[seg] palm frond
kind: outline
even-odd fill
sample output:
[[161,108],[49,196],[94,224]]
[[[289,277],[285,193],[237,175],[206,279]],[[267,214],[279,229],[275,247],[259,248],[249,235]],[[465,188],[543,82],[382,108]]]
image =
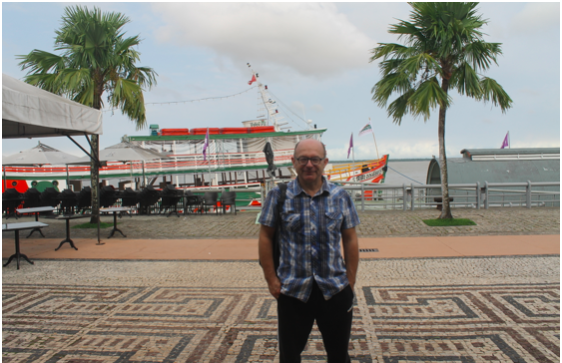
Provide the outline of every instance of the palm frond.
[[471,62],[473,67],[477,69],[485,70],[490,68],[492,62],[497,65],[497,55],[502,54],[501,48],[501,44],[497,43],[489,43],[481,41],[476,41],[466,45],[465,50],[465,56],[467,61]]
[[466,95],[472,97],[476,99],[480,99],[482,95],[482,89],[480,84],[480,80],[477,74],[473,68],[467,63],[462,63],[454,71],[450,80],[450,86],[454,88],[462,95]]
[[481,87],[483,91],[482,99],[486,102],[491,101],[494,106],[500,106],[501,110],[505,113],[507,109],[511,108],[513,101],[505,91],[502,86],[498,84],[495,80],[487,77],[483,77],[480,83]]
[[430,116],[431,110],[440,106],[448,108],[451,101],[451,99],[440,86],[436,78],[435,77],[421,83],[415,90],[415,92],[410,96],[409,101],[410,112],[415,116],[423,116],[425,122],[428,120]]
[[29,69],[28,73],[46,73],[50,71],[54,71],[65,68],[65,62],[64,58],[58,55],[50,53],[45,51],[38,50],[34,50],[27,55],[21,55],[16,57],[22,61],[19,64],[23,70]]
[[393,123],[400,125],[403,117],[410,112],[409,100],[412,95],[415,91],[411,89],[406,92],[399,97],[390,104],[387,109],[388,116],[392,118]]
[[[77,102],[86,105],[90,107],[94,107],[94,103],[96,98],[95,85],[93,82],[86,84],[83,88],[75,90],[72,99]],[[99,104],[99,109],[103,108],[103,102],[100,97],[98,100]]]
[[25,82],[58,95],[65,95],[65,90],[60,84],[57,79],[57,75],[50,73],[39,73],[35,74],[28,75],[24,77]]
[[406,93],[412,88],[411,84],[409,80],[408,74],[402,72],[400,73],[393,73],[388,75],[383,78],[373,87],[372,91],[373,95],[372,99],[380,105],[378,106],[384,107],[392,93],[396,92],[402,94]]
[[420,72],[426,71],[426,73],[431,73],[440,69],[439,63],[430,55],[426,53],[422,53],[404,60],[400,66],[400,71],[407,73],[410,77],[410,79],[415,80]]
[[412,51],[407,47],[399,44],[391,43],[379,43],[379,46],[371,50],[371,52],[373,55],[370,59],[370,63],[380,58],[386,59],[391,56],[395,59],[401,59],[408,55]]
[[90,69],[76,69],[68,68],[57,73],[57,79],[64,88],[66,92],[73,90],[79,90],[83,88],[87,88],[92,81]]

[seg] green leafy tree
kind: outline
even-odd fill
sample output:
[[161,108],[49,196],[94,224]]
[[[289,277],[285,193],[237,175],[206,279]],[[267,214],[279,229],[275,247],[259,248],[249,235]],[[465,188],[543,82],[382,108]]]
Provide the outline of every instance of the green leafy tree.
[[[412,8],[409,21],[402,21],[390,26],[389,33],[398,35],[406,44],[382,43],[372,50],[371,62],[383,58],[379,65],[382,77],[372,89],[373,101],[382,107],[387,107],[388,115],[400,126],[403,117],[408,114],[418,117],[423,116],[425,122],[429,119],[431,110],[439,109],[438,131],[442,197],[443,208],[439,218],[452,218],[450,207],[445,146],[445,129],[446,111],[453,101],[448,91],[453,88],[460,94],[499,106],[504,113],[512,104],[511,98],[495,80],[481,75],[479,72],[489,69],[492,63],[497,64],[497,56],[501,54],[501,43],[489,43],[484,41],[481,29],[488,22],[475,12],[478,3],[444,2],[409,3]],[[399,96],[387,106],[388,100],[394,92]]]
[[[56,94],[65,96],[75,101],[99,110],[104,106],[102,97],[105,92],[109,106],[119,109],[136,123],[137,129],[146,126],[146,115],[144,103],[143,90],[156,84],[156,72],[150,68],[137,66],[140,54],[134,47],[140,44],[139,36],[125,37],[122,27],[130,21],[127,17],[119,13],[103,13],[98,7],[91,11],[84,6],[66,7],[60,30],[56,30],[55,51],[61,51],[59,55],[36,49],[26,55],[18,56],[22,70],[28,70],[25,81]],[[99,219],[99,165],[92,160],[91,169],[92,197],[92,214],[91,223],[97,223]],[[99,155],[99,135],[92,135],[92,155]]]

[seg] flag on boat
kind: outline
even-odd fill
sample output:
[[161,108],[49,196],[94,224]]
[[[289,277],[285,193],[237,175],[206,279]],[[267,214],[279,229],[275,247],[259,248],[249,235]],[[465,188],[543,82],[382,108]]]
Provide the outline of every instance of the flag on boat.
[[257,81],[257,79],[255,75],[256,74],[254,74],[251,79],[248,83],[250,85],[252,85],[252,83]]
[[370,122],[362,128],[359,133],[359,136],[362,136],[363,134],[372,133],[373,131],[372,127]]
[[209,143],[209,129],[207,128],[206,136],[205,137],[205,141],[203,147],[203,151],[204,161],[206,161],[206,153]]
[[350,153],[353,147],[353,132],[351,135],[349,147],[348,151],[347,158],[349,158]]
[[505,137],[501,146],[501,149],[505,149],[504,148],[509,146],[509,131],[508,131]]

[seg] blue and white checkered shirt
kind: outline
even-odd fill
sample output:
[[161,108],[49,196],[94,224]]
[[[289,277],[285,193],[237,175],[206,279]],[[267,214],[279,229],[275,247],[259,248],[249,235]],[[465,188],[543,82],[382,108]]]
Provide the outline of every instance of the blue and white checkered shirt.
[[[348,193],[340,187],[328,182],[323,176],[323,185],[320,191],[312,198],[304,192],[296,179],[288,183],[286,198],[281,216],[283,221],[280,244],[280,262],[277,273],[282,285],[281,290],[282,294],[294,297],[304,302],[308,301],[315,279],[325,299],[329,299],[342,290],[349,284],[346,273],[346,269],[341,251],[341,230],[352,228],[360,223],[355,207]],[[276,227],[275,213],[280,188],[276,187],[267,196],[259,220],[260,224],[271,227]]]

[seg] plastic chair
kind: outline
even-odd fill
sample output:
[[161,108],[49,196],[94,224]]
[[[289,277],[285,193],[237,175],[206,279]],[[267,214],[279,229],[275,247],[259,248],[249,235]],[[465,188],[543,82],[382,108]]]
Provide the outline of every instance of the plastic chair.
[[26,208],[30,208],[39,207],[41,204],[40,198],[41,194],[38,190],[34,188],[30,188],[25,192],[23,196],[24,200],[24,207]]
[[[168,211],[168,218],[171,214],[175,213],[178,218],[179,214],[177,210],[177,205],[181,198],[183,193],[181,190],[177,190],[174,185],[169,184],[162,191],[162,202],[160,208],[160,214],[164,209],[164,213]],[[173,209],[172,212],[168,210]]]
[[19,193],[15,188],[6,189],[2,196],[2,209],[8,219],[11,216],[18,218],[18,214],[16,210],[19,206],[24,200],[23,194]]
[[193,193],[189,190],[185,192],[184,199],[184,214],[191,213],[199,212],[201,209],[201,205],[202,201],[201,197],[198,196],[193,194]]
[[202,214],[204,212],[208,213],[208,211],[205,207],[207,206],[212,207],[210,206],[215,207],[216,212],[216,208],[218,196],[218,192],[205,192],[202,199],[201,206],[201,210]]
[[224,192],[222,193],[220,198],[220,202],[222,206],[223,214],[227,213],[226,212],[226,206],[230,206],[234,213],[235,214],[237,213],[235,199],[236,201],[236,192],[235,192],[229,191],[231,192]]
[[91,210],[91,189],[89,186],[85,186],[78,194],[77,203],[77,213],[81,213],[84,214],[87,210]]

